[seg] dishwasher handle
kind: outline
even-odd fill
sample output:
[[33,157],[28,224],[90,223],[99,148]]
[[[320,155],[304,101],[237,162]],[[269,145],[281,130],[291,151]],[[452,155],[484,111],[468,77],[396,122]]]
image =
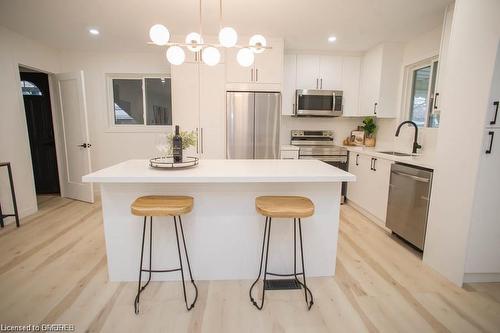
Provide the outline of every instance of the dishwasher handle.
[[416,181],[425,183],[429,183],[430,179],[416,176],[414,175],[409,174],[397,171],[390,171],[393,173],[397,175],[410,178]]

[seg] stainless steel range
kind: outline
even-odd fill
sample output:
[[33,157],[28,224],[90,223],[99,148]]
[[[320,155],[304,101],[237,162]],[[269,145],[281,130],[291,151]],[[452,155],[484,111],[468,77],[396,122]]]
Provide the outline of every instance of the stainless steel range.
[[[334,135],[333,131],[325,130],[291,130],[291,144],[295,146],[299,146],[299,159],[317,159],[346,171],[348,167],[348,154],[347,149],[334,145]],[[342,202],[344,202],[347,188],[347,182],[342,182]]]

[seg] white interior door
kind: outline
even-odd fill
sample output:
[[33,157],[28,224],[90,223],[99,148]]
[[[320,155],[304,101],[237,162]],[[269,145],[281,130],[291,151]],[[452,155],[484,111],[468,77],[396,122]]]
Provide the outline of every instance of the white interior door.
[[83,183],[81,177],[91,172],[90,145],[84,86],[84,80],[83,71],[77,72],[56,74],[56,79],[59,97],[59,105],[61,116],[63,153],[61,157],[63,167],[61,171],[61,178],[62,196],[70,198],[94,203],[93,186],[91,183]]

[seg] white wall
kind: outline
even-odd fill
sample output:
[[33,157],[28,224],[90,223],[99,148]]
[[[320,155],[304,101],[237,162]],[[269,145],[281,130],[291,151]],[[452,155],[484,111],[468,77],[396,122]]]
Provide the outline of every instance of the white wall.
[[[413,139],[413,129],[405,127],[401,132],[399,137],[395,137],[395,132],[397,127],[401,121],[405,120],[406,114],[403,104],[403,86],[404,74],[407,66],[414,64],[425,59],[430,58],[439,54],[442,26],[439,26],[406,43],[403,52],[402,75],[398,93],[400,97],[398,105],[400,106],[399,117],[395,119],[378,119],[379,129],[377,135],[377,145],[381,147],[390,147],[397,151],[402,151],[411,152]],[[421,128],[419,131],[419,143],[423,146],[419,152],[425,155],[434,155],[435,151],[438,129],[428,128]]]
[[[6,161],[11,162],[17,199],[18,209],[21,216],[25,216],[36,212],[37,207],[29,143],[23,100],[21,93],[18,65],[20,64],[47,72],[59,72],[59,55],[57,51],[26,38],[0,26],[0,97],[1,105],[0,138],[0,161]],[[2,203],[2,209],[6,212],[12,211],[8,181],[6,171],[2,170],[0,177],[0,199]]]
[[500,37],[500,21],[497,16],[500,11],[500,2],[496,0],[456,0],[447,61],[447,74],[443,80],[442,111],[436,151],[436,169],[434,175],[432,195],[427,229],[426,244],[423,261],[459,286],[463,282],[467,240],[470,228],[478,169],[482,148],[483,132],[497,47]]
[[108,117],[108,103],[106,74],[115,73],[170,73],[170,67],[163,53],[159,48],[149,53],[98,53],[76,52],[62,52],[61,57],[61,72],[68,72],[80,70],[84,70],[90,135],[92,146],[91,156],[93,170],[97,170],[128,159],[137,158],[150,158],[158,153],[155,149],[155,141],[159,133],[150,131],[140,132],[118,132],[109,130]]

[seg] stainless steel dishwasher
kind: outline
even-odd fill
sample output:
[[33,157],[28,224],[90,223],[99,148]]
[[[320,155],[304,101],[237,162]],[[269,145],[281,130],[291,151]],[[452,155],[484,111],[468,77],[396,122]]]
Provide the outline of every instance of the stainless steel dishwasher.
[[386,226],[399,236],[415,246],[419,249],[423,251],[424,245],[432,180],[433,170],[398,163],[394,163],[391,168],[389,195],[386,222]]

